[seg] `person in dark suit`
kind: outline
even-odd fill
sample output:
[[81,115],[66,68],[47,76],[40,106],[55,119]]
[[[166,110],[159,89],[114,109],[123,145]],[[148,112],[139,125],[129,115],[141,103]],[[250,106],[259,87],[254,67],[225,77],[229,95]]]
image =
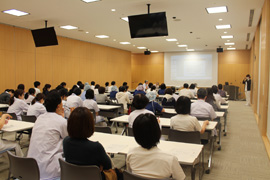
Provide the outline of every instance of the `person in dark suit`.
[[249,106],[250,104],[250,98],[251,84],[251,78],[249,74],[248,73],[243,81],[243,84],[245,84],[245,91],[246,101],[246,105]]
[[12,89],[7,89],[1,94],[0,95],[0,104],[9,104],[10,98],[11,97],[13,96],[14,92],[14,90]]

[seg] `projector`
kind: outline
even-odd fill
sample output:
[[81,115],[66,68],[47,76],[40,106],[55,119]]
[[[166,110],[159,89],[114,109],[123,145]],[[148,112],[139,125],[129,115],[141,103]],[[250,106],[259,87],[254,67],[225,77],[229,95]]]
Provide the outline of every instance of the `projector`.
[[218,52],[223,52],[223,48],[219,47],[218,49],[217,47],[217,52],[220,53]]
[[151,53],[151,51],[147,50],[145,52],[144,50],[144,55],[150,55]]

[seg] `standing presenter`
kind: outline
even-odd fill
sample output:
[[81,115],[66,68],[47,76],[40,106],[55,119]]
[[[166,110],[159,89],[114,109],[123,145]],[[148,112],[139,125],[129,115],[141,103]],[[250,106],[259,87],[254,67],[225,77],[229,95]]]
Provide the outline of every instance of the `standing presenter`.
[[248,73],[243,81],[243,84],[245,84],[245,91],[246,101],[246,105],[249,106],[250,104],[250,97],[251,83],[251,78],[249,74]]

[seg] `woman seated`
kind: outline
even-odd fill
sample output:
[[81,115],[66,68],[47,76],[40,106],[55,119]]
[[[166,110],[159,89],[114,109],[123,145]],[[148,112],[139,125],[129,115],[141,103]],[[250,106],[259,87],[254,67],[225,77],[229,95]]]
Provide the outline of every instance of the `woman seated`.
[[143,83],[140,83],[134,92],[133,96],[134,95],[135,96],[137,94],[144,94],[145,95],[146,94],[144,90],[144,88],[142,84]]
[[28,91],[28,92],[25,96],[26,100],[24,101],[29,105],[30,105],[32,101],[35,97],[36,90],[34,88],[30,88]]
[[94,93],[96,98],[96,102],[99,103],[105,103],[110,102],[110,100],[106,94],[104,94],[105,92],[105,88],[103,87],[99,87],[98,90],[98,94],[96,94]]
[[170,106],[174,107],[175,103],[175,99],[174,98],[172,95],[173,95],[173,90],[171,88],[167,88],[165,91],[165,95],[162,101],[162,105],[165,106]]
[[146,97],[149,99],[149,103],[147,105],[145,109],[146,109],[153,112],[153,113],[160,112],[158,113],[165,112],[164,108],[161,106],[156,102],[155,101],[156,97],[156,93],[153,91],[149,91],[151,92],[147,93]]
[[166,86],[163,82],[160,86],[160,88],[158,92],[159,95],[164,95],[165,94]]
[[84,90],[81,95],[82,102],[83,101],[86,99],[85,96],[87,90],[92,88],[91,87],[88,83],[85,83]]
[[196,117],[192,116],[190,116],[190,112],[191,102],[189,98],[185,96],[180,96],[177,101],[175,107],[175,109],[177,113],[177,115],[172,117],[171,119],[171,123],[170,125],[171,129],[173,129],[181,131],[199,131],[202,135],[205,131],[206,127],[209,123],[209,121],[208,120],[204,121],[203,125],[201,126],[198,121]]
[[126,92],[126,88],[125,86],[121,86],[119,87],[119,91],[116,95],[116,98],[118,102],[118,103],[123,104],[125,114],[126,112],[127,114],[128,109],[127,104],[130,104],[130,100],[128,94]]
[[[63,141],[63,148],[65,159],[67,162],[78,165],[85,165],[83,166],[91,165],[95,165],[101,167],[105,170],[111,169],[112,165],[111,161],[109,157],[106,153],[103,146],[98,142],[88,140],[88,138],[92,136],[94,132],[94,119],[92,114],[88,108],[82,107],[78,107],[71,113],[67,123],[67,127],[68,135]],[[89,91],[91,90],[86,90]]]
[[27,114],[28,116],[32,115],[38,117],[38,116],[47,112],[45,106],[43,104],[45,99],[45,95],[41,93],[38,93],[34,99],[33,99],[31,104],[28,109]]
[[133,131],[136,142],[141,146],[132,149],[128,152],[126,161],[127,169],[128,171],[140,176],[148,178],[163,179],[169,178],[171,177],[176,180],[185,180],[185,175],[178,161],[177,157],[166,153],[160,150],[157,146],[159,142],[161,136],[161,132],[158,121],[154,115],[150,114],[140,114],[135,120],[133,124]]
[[50,91],[51,85],[49,84],[45,84],[44,88],[43,89],[43,93],[46,97],[47,95]]
[[195,84],[191,84],[189,88],[189,89],[193,94],[195,98],[197,95],[197,91],[195,89]]
[[14,95],[15,96],[11,97],[10,101],[10,105],[7,111],[7,113],[15,113],[17,117],[18,120],[21,120],[21,116],[25,110],[26,113],[29,107],[29,105],[23,100],[24,98],[24,91],[21,89],[17,89],[14,93]]
[[212,88],[208,88],[206,89],[207,91],[207,96],[205,100],[205,102],[210,103],[208,104],[212,105],[212,106],[215,111],[218,111],[218,104],[213,94],[213,92]]

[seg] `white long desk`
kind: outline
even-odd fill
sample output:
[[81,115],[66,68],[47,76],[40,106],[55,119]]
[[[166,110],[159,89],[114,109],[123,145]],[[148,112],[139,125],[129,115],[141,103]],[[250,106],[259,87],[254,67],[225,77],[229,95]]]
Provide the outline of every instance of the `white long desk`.
[[9,119],[8,124],[4,125],[2,129],[0,129],[4,132],[14,132],[21,131],[29,129],[32,129],[34,125],[34,123],[21,121],[15,120],[10,120]]
[[0,108],[8,108],[10,106],[7,104],[0,104]]
[[[166,113],[168,113],[172,114],[176,114],[176,113],[175,109],[165,108],[164,109]],[[224,116],[224,112],[216,111],[217,118],[218,117],[223,117]]]
[[101,110],[111,110],[120,108],[120,106],[112,105],[104,105],[98,104],[98,108]]

